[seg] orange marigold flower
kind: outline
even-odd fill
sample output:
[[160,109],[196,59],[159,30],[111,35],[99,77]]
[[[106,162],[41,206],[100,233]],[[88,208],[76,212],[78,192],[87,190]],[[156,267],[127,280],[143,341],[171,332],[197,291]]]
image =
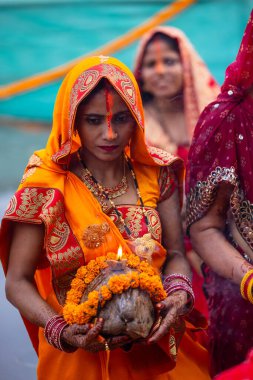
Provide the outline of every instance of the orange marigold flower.
[[84,292],[78,291],[75,289],[70,289],[67,294],[66,300],[69,302],[77,304],[79,303],[83,293]]
[[131,274],[130,284],[131,288],[138,288],[139,286],[139,276],[138,272],[136,272],[132,271]]
[[70,304],[68,304],[64,306],[63,311],[63,316],[65,320],[68,324],[72,324],[76,322],[74,322],[73,311],[73,306]]
[[112,260],[116,260],[117,256],[118,255],[114,252],[108,252],[106,256],[106,258]]
[[94,304],[98,305],[99,299],[99,292],[95,290],[93,291],[91,291],[88,295],[88,300],[90,304]]
[[124,274],[119,274],[121,275],[115,275],[110,278],[108,282],[108,286],[112,293],[116,294],[120,294],[125,290],[127,290],[130,286],[129,276]]
[[151,265],[147,262],[145,261],[141,261],[139,267],[140,271],[143,272],[144,272],[151,276],[155,275],[155,272]]
[[140,259],[137,255],[131,254],[130,253],[127,257],[128,262],[128,266],[132,268],[138,268],[138,267],[140,263]]
[[78,291],[82,292],[84,291],[86,287],[83,280],[79,278],[74,278],[71,283],[71,287]]
[[78,278],[83,279],[87,274],[87,270],[85,266],[81,266],[77,271],[76,276]]
[[87,285],[93,281],[94,280],[96,276],[93,275],[93,273],[91,273],[87,274],[87,275],[84,279],[84,283]]
[[102,299],[106,301],[111,299],[112,298],[112,294],[108,287],[106,285],[102,285],[99,291],[99,292],[102,298]]

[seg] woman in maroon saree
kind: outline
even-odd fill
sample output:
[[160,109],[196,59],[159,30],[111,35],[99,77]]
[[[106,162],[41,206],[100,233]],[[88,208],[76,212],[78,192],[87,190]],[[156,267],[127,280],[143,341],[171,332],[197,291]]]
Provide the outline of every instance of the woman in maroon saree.
[[[253,67],[253,12],[252,10],[236,60],[227,68],[225,80],[220,93],[216,101],[208,105],[201,115],[196,127],[189,155],[186,190],[187,196],[187,227],[195,250],[204,260],[205,289],[208,302],[210,319],[210,347],[212,358],[212,375],[216,374],[243,361],[253,344],[253,298],[252,294],[253,286],[253,218]],[[246,285],[249,295],[243,298],[243,290]]]

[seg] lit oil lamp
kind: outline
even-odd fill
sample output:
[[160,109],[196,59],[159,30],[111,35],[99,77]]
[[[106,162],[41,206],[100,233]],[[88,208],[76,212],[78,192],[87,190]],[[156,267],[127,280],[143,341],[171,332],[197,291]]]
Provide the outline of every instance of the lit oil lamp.
[[122,258],[123,256],[122,246],[120,245],[118,249],[116,260],[110,259],[106,260],[106,261],[108,265],[112,272],[113,271],[122,271],[126,268],[127,260]]

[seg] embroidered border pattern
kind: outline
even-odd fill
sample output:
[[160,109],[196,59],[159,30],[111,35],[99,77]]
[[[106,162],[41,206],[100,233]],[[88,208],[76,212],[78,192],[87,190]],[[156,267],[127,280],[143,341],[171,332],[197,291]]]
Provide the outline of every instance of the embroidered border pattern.
[[[50,264],[52,272],[52,279],[57,297],[60,302],[64,302],[65,295],[70,285],[71,277],[69,274],[75,272],[79,266],[84,264],[84,257],[80,246],[69,226],[64,213],[64,205],[63,197],[60,191],[56,189],[34,188],[23,188],[16,193],[12,198],[4,217],[9,220],[13,220],[34,223],[45,222],[46,232],[45,242],[46,244],[46,257]],[[63,290],[63,283],[66,285]],[[70,279],[68,283],[66,279]],[[66,280],[62,281],[63,277]]]
[[234,217],[236,225],[241,235],[248,245],[253,251],[253,204],[248,201],[245,197],[244,192],[239,190],[237,186],[231,197],[231,207],[232,213]]
[[234,167],[229,168],[223,167],[216,167],[214,171],[211,172],[206,181],[198,181],[195,187],[192,189],[187,197],[186,208],[186,220],[187,228],[191,227],[191,224],[200,219],[207,211],[213,202],[214,200],[218,184],[224,181],[229,183],[235,186],[237,185],[237,176]]
[[253,249],[253,204],[247,200],[244,193],[240,188],[238,179],[234,167],[228,168],[216,167],[207,178],[207,180],[202,182],[200,180],[191,191],[187,198],[187,228],[189,229],[192,223],[200,219],[207,211],[214,200],[218,184],[222,182],[226,182],[232,184],[234,187],[230,200],[231,209],[236,225],[243,239],[244,239],[251,249]]

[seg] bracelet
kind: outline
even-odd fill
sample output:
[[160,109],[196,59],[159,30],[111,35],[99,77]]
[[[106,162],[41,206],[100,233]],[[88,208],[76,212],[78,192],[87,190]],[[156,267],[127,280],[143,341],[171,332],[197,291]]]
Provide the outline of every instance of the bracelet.
[[253,304],[253,276],[250,276],[248,284],[247,293],[248,301]]
[[165,284],[177,279],[180,279],[184,281],[190,286],[192,286],[192,285],[191,281],[189,277],[183,274],[178,273],[174,273],[164,277],[163,282]]
[[60,350],[68,353],[73,352],[77,350],[78,349],[68,344],[67,343],[63,345],[61,338],[63,330],[69,325],[67,323],[62,316],[56,315],[52,317],[47,321],[47,322],[44,329],[44,335],[48,343],[54,347]]
[[[182,275],[178,274],[174,274],[166,277],[163,284],[165,290],[167,294],[167,296],[169,296],[176,291],[184,290],[187,293],[188,301],[186,305],[185,304],[185,309],[182,313],[181,315],[183,315],[187,314],[191,312],[194,306],[195,301],[195,297],[190,280],[187,276]],[[178,279],[177,281],[174,279]]]
[[252,292],[253,288],[253,269],[251,270],[249,270],[243,277],[241,281],[240,287],[240,291],[242,296],[245,300],[247,300],[253,304],[253,296]]

